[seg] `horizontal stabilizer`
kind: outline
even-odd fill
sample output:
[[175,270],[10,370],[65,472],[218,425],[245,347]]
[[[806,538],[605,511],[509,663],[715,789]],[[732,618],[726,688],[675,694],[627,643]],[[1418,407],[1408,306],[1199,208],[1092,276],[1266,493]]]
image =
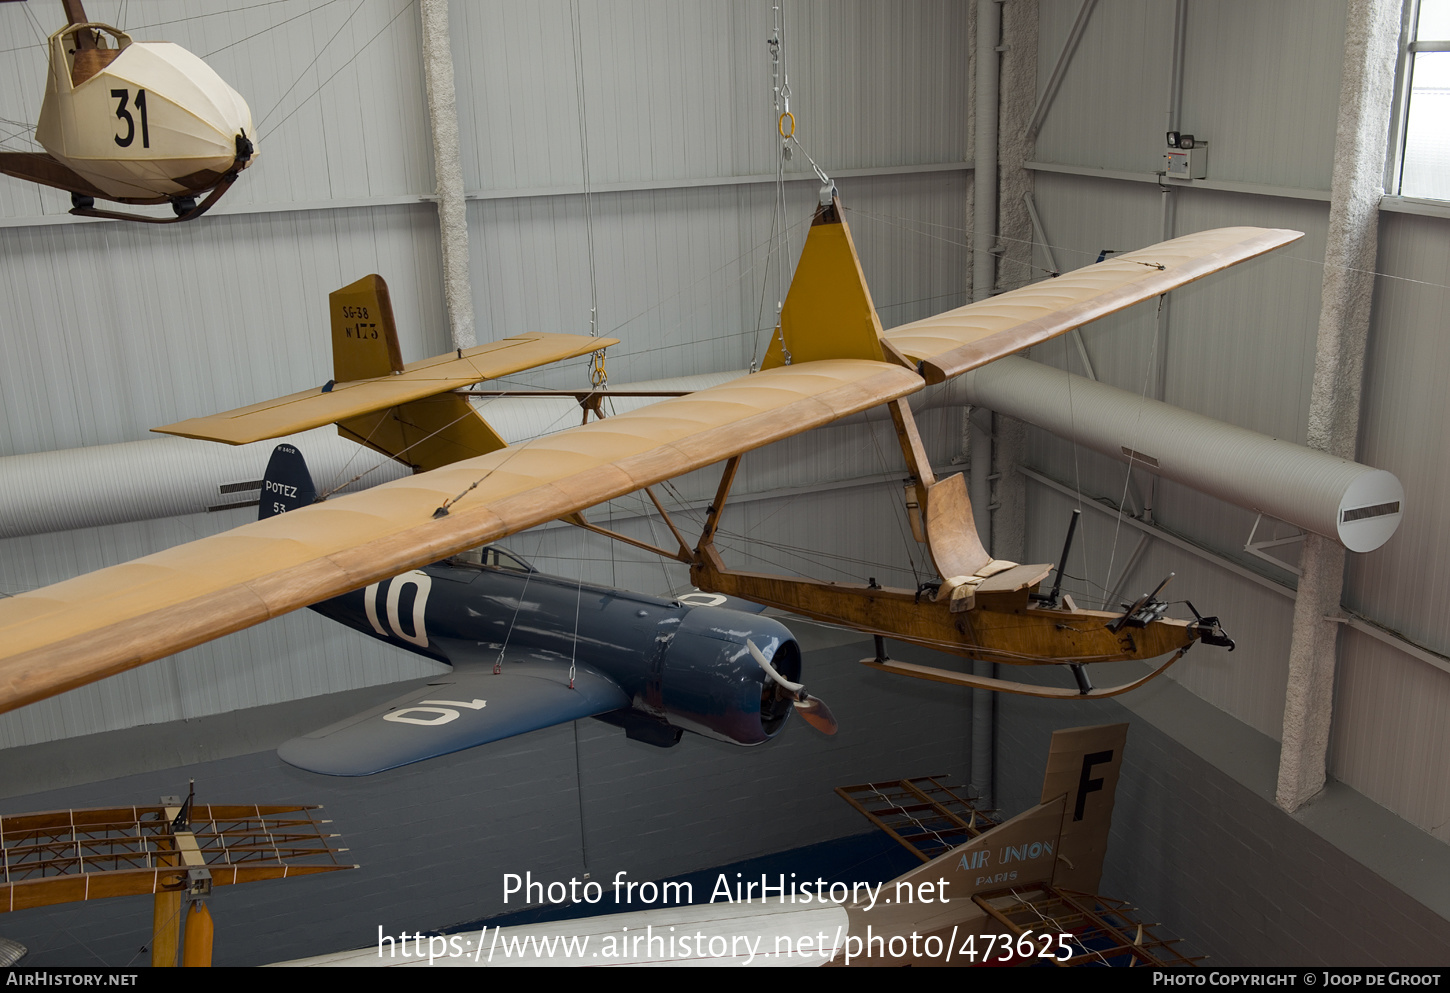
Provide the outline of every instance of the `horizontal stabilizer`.
[[364,776],[550,726],[627,707],[630,699],[613,680],[583,665],[576,666],[571,690],[568,663],[560,661],[507,662],[499,674],[486,667],[470,668],[447,675],[390,702],[307,735],[285,742],[277,751],[282,760],[304,770],[333,776]]
[[508,338],[460,352],[407,364],[400,373],[322,387],[206,417],[196,418],[152,429],[157,432],[236,445],[275,438],[383,410],[556,361],[580,356],[617,343],[618,339],[563,334],[531,333]]
[[983,364],[1038,343],[1301,238],[1302,232],[1283,229],[1236,227],[1204,231],[1131,252],[888,331],[883,338],[916,364],[928,383],[938,383]]

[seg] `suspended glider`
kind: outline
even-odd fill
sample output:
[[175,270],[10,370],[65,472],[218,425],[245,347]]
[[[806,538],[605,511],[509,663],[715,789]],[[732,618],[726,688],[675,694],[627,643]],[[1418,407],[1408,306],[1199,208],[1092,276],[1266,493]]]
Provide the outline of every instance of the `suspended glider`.
[[[1081,699],[1119,694],[1147,680],[1096,689],[1086,675],[1090,663],[1168,657],[1156,676],[1198,641],[1231,647],[1216,619],[1170,620],[1155,592],[1117,613],[1078,609],[1067,596],[1038,592],[1053,567],[993,560],[977,539],[961,476],[935,478],[904,397],[937,382],[1296,240],[1300,232],[1242,227],[1201,231],[883,333],[835,196],[819,208],[783,311],[780,332],[763,372],[509,448],[456,390],[466,384],[597,349],[611,340],[565,335],[525,335],[407,366],[398,361],[390,308],[375,276],[332,295],[336,380],[293,396],[156,430],[239,445],[334,422],[342,433],[414,466],[418,474],[0,601],[0,708],[14,708],[560,518],[590,527],[583,510],[642,489],[652,498],[676,539],[676,549],[644,546],[689,565],[699,587],[857,628],[880,638],[873,665],[910,675],[1046,697]],[[922,537],[942,580],[925,589],[900,590],[732,571],[712,543],[740,456],[755,449],[881,404],[890,407],[923,523]],[[1076,687],[1048,687],[896,663],[882,650],[885,637],[1003,663],[1073,666]],[[648,487],[722,461],[726,467],[702,535],[688,542]]]
[[[0,173],[70,192],[75,215],[170,224],[198,217],[214,206],[258,153],[250,111],[245,100],[199,58],[179,46],[163,42],[139,42],[112,26],[87,20],[80,0],[63,0],[69,23],[48,38],[49,68],[36,137],[45,152],[0,152]],[[96,199],[136,205],[170,204],[175,217],[166,218],[96,209]]]

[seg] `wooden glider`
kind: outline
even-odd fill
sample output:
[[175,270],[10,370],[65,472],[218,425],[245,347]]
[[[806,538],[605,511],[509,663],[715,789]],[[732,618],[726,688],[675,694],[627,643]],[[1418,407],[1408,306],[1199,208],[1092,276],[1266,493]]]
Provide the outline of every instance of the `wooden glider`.
[[[1163,620],[1163,604],[1149,595],[1122,613],[1078,610],[1069,598],[1035,593],[1051,569],[994,560],[979,543],[961,477],[934,478],[905,398],[935,378],[964,370],[1294,240],[1298,232],[1237,228],[1188,236],[882,334],[838,201],[818,209],[764,372],[508,448],[452,389],[455,384],[600,347],[602,340],[529,335],[406,367],[389,348],[393,324],[381,282],[360,281],[332,297],[337,380],[327,387],[227,414],[168,426],[165,431],[238,443],[336,419],[341,432],[427,472],[0,601],[0,710],[12,709],[557,518],[584,524],[583,509],[702,467],[729,460],[702,535],[693,550],[665,514],[680,548],[662,553],[689,563],[697,586],[850,626],[877,636],[877,663],[888,669],[990,689],[1076,698],[1109,695],[1142,683],[1094,690],[1085,676],[1085,663],[1180,654],[1195,641],[1231,646],[1214,619]],[[712,543],[741,454],[883,403],[889,405],[926,525],[924,538],[942,581],[914,591],[732,572]],[[973,657],[1010,663],[1069,664],[1078,678],[1079,690],[1042,694],[1042,688],[941,670],[913,672],[885,657],[885,636]]]

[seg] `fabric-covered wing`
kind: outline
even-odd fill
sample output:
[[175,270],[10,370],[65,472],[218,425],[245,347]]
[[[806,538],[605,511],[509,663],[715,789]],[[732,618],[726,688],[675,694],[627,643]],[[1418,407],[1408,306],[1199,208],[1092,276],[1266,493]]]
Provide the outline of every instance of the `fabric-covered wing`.
[[921,389],[921,377],[900,366],[862,360],[830,360],[773,369],[701,391],[275,517],[0,601],[0,711],[13,709],[294,610],[796,434]]
[[466,668],[438,678],[390,702],[307,735],[285,742],[277,751],[282,760],[304,770],[333,776],[364,776],[550,726],[627,707],[629,696],[608,677],[584,665],[576,665],[572,689],[568,662],[557,661],[506,662],[502,673],[495,674],[490,667]]
[[1301,231],[1238,227],[1199,232],[1118,256],[972,304],[890,330],[883,337],[917,364],[928,383],[937,383],[1263,253],[1303,237]]
[[618,343],[618,339],[562,334],[534,333],[507,338],[450,355],[408,364],[400,374],[342,383],[326,392],[318,388],[226,412],[155,428],[156,432],[238,445],[279,437],[399,405],[541,365],[585,354]]

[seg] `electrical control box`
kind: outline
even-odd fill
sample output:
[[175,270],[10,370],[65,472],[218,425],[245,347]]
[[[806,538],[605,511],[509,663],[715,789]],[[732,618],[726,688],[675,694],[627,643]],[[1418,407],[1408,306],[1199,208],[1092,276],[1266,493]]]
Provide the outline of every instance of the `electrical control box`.
[[1207,143],[1198,142],[1191,148],[1166,148],[1163,158],[1163,172],[1168,178],[1185,179],[1206,179],[1206,165]]

